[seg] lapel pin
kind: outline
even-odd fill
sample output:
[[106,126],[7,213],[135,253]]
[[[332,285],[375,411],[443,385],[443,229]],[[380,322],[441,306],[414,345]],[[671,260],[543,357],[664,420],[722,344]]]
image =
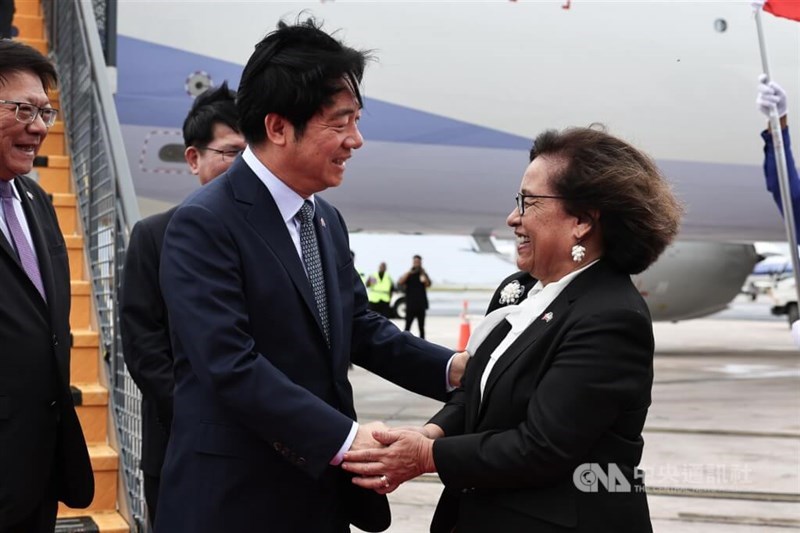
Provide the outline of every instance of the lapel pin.
[[30,191],[26,191],[26,193],[29,199],[31,200],[35,199],[34,198],[31,192]]
[[553,314],[552,312],[548,312],[542,316],[542,320],[543,320],[548,323],[553,319]]
[[324,219],[325,218],[320,218],[320,223],[323,228],[325,228],[326,227],[326,223]]

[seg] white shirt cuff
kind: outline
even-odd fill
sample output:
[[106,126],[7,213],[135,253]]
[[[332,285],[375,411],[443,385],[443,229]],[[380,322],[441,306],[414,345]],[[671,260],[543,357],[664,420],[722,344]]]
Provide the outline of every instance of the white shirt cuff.
[[459,354],[454,353],[448,361],[446,368],[445,385],[446,383],[446,392],[451,392],[457,388],[451,384],[449,378],[449,373],[451,365],[455,356]]
[[356,436],[359,426],[358,422],[353,422],[350,432],[339,450],[329,464],[333,466],[337,466],[342,463],[344,454],[349,450]]

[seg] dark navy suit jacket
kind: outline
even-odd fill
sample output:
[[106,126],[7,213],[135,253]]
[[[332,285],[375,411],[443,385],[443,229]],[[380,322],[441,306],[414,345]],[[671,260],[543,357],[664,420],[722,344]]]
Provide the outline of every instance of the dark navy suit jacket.
[[161,261],[161,287],[169,312],[175,362],[174,419],[163,472],[156,532],[207,532],[232,531],[319,532],[348,531],[349,522],[368,530],[383,530],[390,524],[386,498],[354,486],[342,469],[328,465],[345,440],[356,417],[348,371],[351,361],[418,393],[444,400],[447,361],[453,352],[401,332],[386,319],[367,310],[366,291],[352,263],[346,227],[337,209],[316,196],[315,222],[326,283],[330,325],[330,348],[326,343],[309,281],[280,213],[267,188],[240,157],[226,173],[188,198],[175,213],[167,230]]

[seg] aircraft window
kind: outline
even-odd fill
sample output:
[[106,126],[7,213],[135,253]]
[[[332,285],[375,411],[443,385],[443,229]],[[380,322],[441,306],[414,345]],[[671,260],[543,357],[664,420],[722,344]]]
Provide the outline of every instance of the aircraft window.
[[716,31],[722,33],[726,31],[728,25],[725,19],[719,18],[720,19],[716,19],[714,23],[714,27]]
[[184,163],[185,161],[184,154],[185,148],[183,144],[170,143],[162,146],[158,152],[158,156],[161,161],[171,163]]
[[187,78],[185,84],[185,89],[190,96],[195,97],[214,86],[211,76],[206,71],[197,71],[190,74]]

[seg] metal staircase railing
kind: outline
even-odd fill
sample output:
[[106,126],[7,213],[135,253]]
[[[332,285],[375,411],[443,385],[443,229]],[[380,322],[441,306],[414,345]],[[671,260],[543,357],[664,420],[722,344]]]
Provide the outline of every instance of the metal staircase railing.
[[[109,85],[107,67],[94,12],[89,3],[76,0],[44,0],[44,5],[51,50],[60,80],[61,108],[66,121],[66,133],[73,176],[88,250],[91,280],[110,394],[109,406],[113,415],[115,430],[110,438],[120,455],[120,478],[124,489],[118,498],[119,510],[135,530],[145,531],[146,525],[142,475],[139,466],[141,455],[141,430],[140,393],[127,371],[122,357],[117,291],[130,229],[139,218],[139,212],[115,106]],[[106,20],[103,30],[104,42],[113,42],[117,36],[108,34],[115,26]],[[94,0],[94,4],[104,4],[103,14],[114,13],[113,0]]]

